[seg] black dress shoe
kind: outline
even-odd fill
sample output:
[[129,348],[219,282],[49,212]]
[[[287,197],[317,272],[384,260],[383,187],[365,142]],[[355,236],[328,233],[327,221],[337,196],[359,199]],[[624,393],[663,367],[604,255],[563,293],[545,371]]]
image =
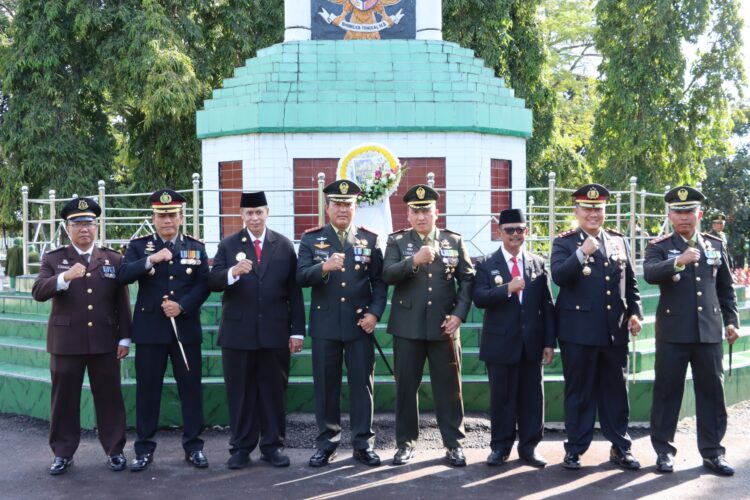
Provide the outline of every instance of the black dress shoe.
[[353,450],[353,458],[358,461],[366,465],[371,466],[379,466],[381,463],[381,459],[372,448],[367,448],[365,449],[357,449]]
[[446,458],[451,466],[460,467],[466,466],[466,460],[465,456],[461,447],[454,448],[449,448],[446,452]]
[[639,462],[632,454],[630,450],[622,450],[612,445],[610,452],[610,462],[624,469],[631,470],[638,470],[641,466]]
[[656,468],[657,472],[664,473],[672,473],[674,465],[673,459],[673,455],[670,453],[658,453],[657,458],[656,464]]
[[720,475],[726,476],[730,476],[734,475],[735,469],[729,465],[724,456],[725,455],[719,455],[717,456],[703,459],[703,465],[707,468]]
[[241,452],[237,452],[231,454],[230,458],[228,459],[227,464],[228,469],[237,470],[242,469],[250,465],[251,461],[248,453]]
[[542,456],[535,451],[537,450],[533,450],[529,453],[520,453],[519,451],[519,456],[522,461],[534,467],[540,468],[544,468],[548,463],[546,459]]
[[290,465],[290,461],[287,455],[283,454],[279,448],[276,448],[269,452],[261,454],[261,460],[265,461],[269,463],[275,467],[286,467]]
[[53,462],[49,469],[49,475],[59,475],[65,472],[69,468],[73,465],[73,458],[55,457]]
[[392,461],[393,465],[403,465],[409,462],[413,458],[415,453],[415,449],[409,446],[405,447],[398,448],[396,452]]
[[117,454],[111,455],[108,457],[107,464],[108,468],[113,471],[121,471],[125,469],[127,464],[127,461],[123,453],[119,453]]
[[563,460],[562,466],[567,469],[572,470],[577,470],[581,468],[580,455],[576,453],[571,452],[567,452]]
[[196,450],[185,454],[185,460],[192,464],[195,468],[207,468],[209,464],[207,459],[201,450]]
[[153,453],[145,453],[147,454],[137,455],[136,457],[131,463],[129,468],[133,472],[139,472],[145,470],[153,461]]
[[490,466],[497,466],[505,464],[507,461],[509,456],[508,454],[498,450],[493,450],[487,458],[486,464]]
[[315,453],[309,460],[309,465],[312,467],[321,467],[327,465],[332,462],[335,456],[337,455],[336,450],[328,450],[318,449]]

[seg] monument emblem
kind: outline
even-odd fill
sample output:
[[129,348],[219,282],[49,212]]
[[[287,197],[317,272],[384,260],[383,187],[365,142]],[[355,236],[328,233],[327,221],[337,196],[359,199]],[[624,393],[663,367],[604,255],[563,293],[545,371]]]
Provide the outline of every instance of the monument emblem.
[[342,39],[349,40],[375,40],[383,38],[415,38],[415,0],[312,0],[313,19],[312,34],[312,39],[341,39],[341,30],[346,31]]

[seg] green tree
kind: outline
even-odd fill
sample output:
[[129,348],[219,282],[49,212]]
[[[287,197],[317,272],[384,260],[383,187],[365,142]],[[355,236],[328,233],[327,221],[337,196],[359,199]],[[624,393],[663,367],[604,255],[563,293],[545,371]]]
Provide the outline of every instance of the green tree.
[[[599,0],[595,10],[598,28],[594,38],[603,58],[600,69],[602,74],[600,89],[602,101],[597,111],[590,162],[602,171],[602,179],[614,186],[623,187],[631,175],[637,175],[640,184],[655,189],[659,186],[701,180],[705,175],[703,159],[727,153],[731,124],[729,109],[733,91],[742,92],[744,72],[740,56],[741,51],[739,0],[680,0],[673,2],[649,0]],[[698,43],[699,49],[689,68],[682,45]]]

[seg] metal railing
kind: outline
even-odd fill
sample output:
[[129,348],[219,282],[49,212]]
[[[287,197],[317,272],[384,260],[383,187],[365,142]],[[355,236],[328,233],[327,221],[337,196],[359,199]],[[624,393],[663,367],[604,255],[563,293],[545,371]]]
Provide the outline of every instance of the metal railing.
[[[527,246],[539,254],[547,255],[551,248],[551,238],[574,224],[573,205],[570,195],[575,190],[558,186],[556,173],[549,172],[547,187],[536,187],[520,189],[465,189],[435,188],[443,192],[465,192],[485,193],[491,196],[505,194],[512,200],[513,193],[523,192],[528,229]],[[657,235],[669,230],[666,205],[661,205],[657,200],[662,199],[669,186],[661,193],[648,192],[644,189],[638,189],[636,177],[630,177],[628,190],[611,192],[614,203],[609,205],[605,218],[605,226],[624,233],[630,241],[631,258],[639,264],[649,238],[645,228],[658,227]],[[87,197],[95,197],[103,210],[99,220],[99,242],[103,245],[127,243],[133,237],[152,232],[151,217],[152,212],[145,200],[151,193],[108,193],[105,181],[99,180],[96,194]],[[79,195],[61,199],[54,190],[49,190],[47,198],[30,199],[27,185],[21,188],[24,274],[29,273],[29,245],[36,245],[40,254],[63,244],[63,236],[67,236],[66,226],[58,217],[57,204],[64,204]],[[201,176],[195,172],[192,176],[192,189],[176,190],[188,199],[183,208],[183,231],[199,239],[204,221],[201,197],[204,193],[240,193],[242,189],[201,189]],[[317,192],[317,212],[310,214],[295,213],[278,215],[271,213],[272,218],[317,218],[317,223],[321,225],[325,223],[325,199],[323,191],[327,178],[322,172],[317,175],[316,185],[312,187],[288,189],[266,189],[266,193],[281,192]],[[486,227],[497,222],[497,213],[454,213],[440,213],[440,219],[449,218],[454,226],[456,219],[467,217],[484,219],[473,235],[464,235],[467,245],[480,249],[474,242],[486,237]],[[426,181],[431,187],[435,187],[435,173],[428,173]],[[218,218],[239,218],[239,214],[221,213]],[[648,214],[648,208],[664,206],[664,211],[653,210]]]

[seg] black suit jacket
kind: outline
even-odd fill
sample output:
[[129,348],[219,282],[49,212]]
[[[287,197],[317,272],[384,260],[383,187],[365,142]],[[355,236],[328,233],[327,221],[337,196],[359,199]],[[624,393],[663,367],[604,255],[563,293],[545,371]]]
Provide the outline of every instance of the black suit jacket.
[[189,236],[180,234],[174,247],[172,261],[158,263],[152,268],[153,272],[145,270],[146,258],[165,247],[161,238],[155,234],[131,240],[117,275],[118,282],[128,284],[138,281],[138,290],[133,319],[133,341],[137,343],[150,344],[170,344],[174,339],[173,327],[161,307],[165,295],[180,305],[184,312],[175,318],[180,340],[185,344],[202,344],[202,332],[200,318],[201,307],[210,294],[207,281],[209,272],[206,252],[203,243]]
[[516,293],[508,297],[508,284],[511,279],[511,272],[507,265],[503,251],[499,249],[477,265],[473,293],[473,299],[476,306],[485,309],[479,359],[486,362],[508,364],[519,362],[523,357],[530,361],[541,361],[544,347],[555,347],[554,309],[548,282],[548,277],[543,259],[526,251],[523,252],[523,276],[525,283],[522,304]]
[[[267,228],[262,248],[261,261],[259,265],[248,230],[244,229],[220,241],[209,279],[209,286],[212,291],[222,291],[222,316],[219,331],[219,345],[225,348],[251,350],[287,347],[290,335],[305,335],[305,317],[302,291],[295,281],[297,257],[291,240]],[[253,270],[231,285],[227,284],[228,270],[238,262],[237,254],[241,252],[253,262]]]
[[[306,232],[300,242],[297,270],[297,281],[302,287],[312,287],[309,327],[310,337],[333,340],[350,341],[368,335],[356,324],[365,312],[373,313],[379,320],[385,310],[387,295],[387,287],[382,279],[383,257],[377,242],[377,235],[361,227],[352,226],[343,247],[332,225],[328,225]],[[322,273],[322,265],[332,253],[345,253],[345,262],[343,270],[333,272],[324,277]],[[361,253],[368,249],[372,252],[365,256]],[[367,262],[362,261],[362,256],[366,257]]]
[[604,230],[604,240],[608,249],[606,258],[599,250],[590,256],[587,264],[591,271],[590,275],[584,274],[584,266],[579,262],[576,251],[587,237],[580,228],[563,233],[554,239],[551,257],[551,272],[553,281],[560,287],[555,308],[557,320],[556,332],[560,340],[583,345],[603,346],[628,344],[628,319],[632,315],[642,318],[641,301],[627,240],[623,235],[612,230]]
[[[697,264],[687,266],[684,270],[679,272],[674,269],[674,259],[687,249],[685,241],[676,232],[653,240],[647,245],[644,266],[644,278],[650,283],[659,285],[660,296],[656,314],[655,332],[658,340],[678,343],[689,342],[722,343],[722,316],[724,325],[740,326],[735,292],[733,286],[734,279],[729,268],[726,250],[721,239],[707,234],[697,237],[702,256]],[[720,259],[710,265],[707,260],[707,248],[720,252]]]

